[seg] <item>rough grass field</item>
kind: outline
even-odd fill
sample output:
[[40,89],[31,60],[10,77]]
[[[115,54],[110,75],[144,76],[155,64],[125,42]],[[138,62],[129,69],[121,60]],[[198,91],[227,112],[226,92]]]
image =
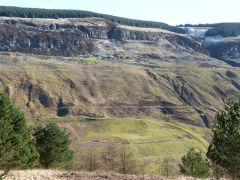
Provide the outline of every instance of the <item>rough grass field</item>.
[[159,168],[164,158],[169,157],[176,159],[176,162],[180,162],[180,158],[184,155],[189,148],[195,147],[201,151],[206,152],[208,143],[203,137],[208,135],[209,130],[199,127],[173,122],[167,122],[151,119],[116,118],[107,118],[105,119],[99,119],[83,120],[76,122],[59,122],[60,126],[67,128],[71,135],[73,143],[72,147],[75,151],[74,166],[77,170],[81,165],[81,153],[89,151],[89,147],[93,146],[97,152],[99,151],[105,146],[110,143],[114,143],[120,147],[123,143],[131,149],[136,156],[139,165],[146,174],[160,174]]

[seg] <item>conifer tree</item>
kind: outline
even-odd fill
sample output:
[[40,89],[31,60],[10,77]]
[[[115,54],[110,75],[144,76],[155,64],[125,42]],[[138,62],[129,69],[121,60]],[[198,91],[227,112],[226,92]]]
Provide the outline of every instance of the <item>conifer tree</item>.
[[32,139],[30,129],[26,125],[26,120],[24,114],[19,110],[13,106],[10,100],[6,94],[0,92],[0,170],[4,171],[0,175],[0,179],[6,177],[9,171],[13,169],[22,169],[33,168],[36,164],[38,162],[39,156],[38,152],[37,152],[35,147],[36,141]]
[[215,125],[213,129],[212,130],[213,134],[213,138],[211,144],[210,144],[208,149],[207,156],[213,163],[221,167],[226,169],[230,175],[234,178],[239,178],[240,176],[240,98],[239,101],[237,101],[229,100],[225,105],[224,110],[221,111],[217,113],[216,118]]
[[194,148],[191,148],[187,153],[187,154],[182,157],[182,164],[179,164],[180,169],[180,173],[184,174],[185,175],[192,176],[198,178],[207,178],[210,174],[210,169],[208,165],[204,159],[203,158],[201,152],[197,152]]
[[73,152],[70,148],[71,141],[69,137],[70,135],[65,131],[67,130],[62,130],[58,127],[56,123],[50,123],[45,126],[45,127],[41,126],[41,125],[36,128],[34,135],[36,138],[37,142],[36,147],[40,155],[40,165],[44,167],[45,168],[57,168],[66,169],[71,167],[71,162],[73,158]]

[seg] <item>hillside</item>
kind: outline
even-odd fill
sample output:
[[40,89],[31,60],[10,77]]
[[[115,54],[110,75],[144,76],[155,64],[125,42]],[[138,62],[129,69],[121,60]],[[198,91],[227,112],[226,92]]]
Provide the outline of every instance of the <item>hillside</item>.
[[89,18],[67,19],[41,19],[19,18],[7,18],[1,17],[0,20],[1,27],[0,32],[0,51],[8,51],[46,55],[67,56],[77,56],[81,55],[86,56],[93,56],[102,59],[131,59],[135,60],[151,57],[151,56],[160,59],[167,55],[166,51],[173,52],[168,56],[173,56],[182,52],[177,49],[182,49],[183,53],[191,54],[190,51],[194,50],[201,53],[206,53],[199,43],[188,37],[161,29],[132,27],[116,24],[101,18]]
[[[211,68],[221,64],[219,62],[209,61],[209,62],[198,60],[199,64],[186,62],[175,66],[169,63],[143,64],[129,64],[105,62],[94,59],[63,58],[57,57],[29,56],[18,54],[1,53],[1,67],[0,77],[2,88],[6,90],[10,95],[15,104],[26,111],[29,117],[38,118],[55,118],[69,116],[81,116],[104,117],[112,116],[125,117],[142,117],[149,116],[160,119],[165,118],[177,120],[200,126],[209,126],[216,110],[222,107],[223,101],[230,96],[237,97],[239,92],[239,77],[237,72],[237,68],[231,68],[223,64],[223,68]],[[206,114],[208,119],[204,118]]]
[[206,49],[211,57],[219,59],[224,61],[233,66],[237,66],[240,67],[240,40],[239,36],[240,28],[240,24],[238,23],[220,23],[222,24],[211,25],[211,24],[193,26],[195,25],[189,25],[189,27],[181,27],[186,31],[187,35],[188,33],[191,37],[199,39],[202,43],[202,46]]
[[[15,53],[0,53],[1,67],[0,75],[1,89],[7,92],[15,105],[25,112],[28,118],[28,124],[35,126],[40,123],[57,122],[60,126],[68,129],[71,134],[73,142],[72,147],[76,152],[76,159],[80,156],[85,147],[89,147],[92,141],[98,147],[104,146],[105,142],[127,143],[133,150],[147,173],[157,173],[157,168],[164,157],[169,156],[179,160],[189,147],[194,146],[206,151],[209,138],[209,130],[204,128],[211,126],[216,111],[222,107],[225,100],[229,97],[238,97],[240,90],[240,80],[237,74],[239,69],[228,66],[220,61],[212,60],[207,61],[199,60],[195,62],[183,61],[179,65],[167,62],[143,64],[129,63],[122,63],[92,59],[53,57],[30,55]],[[76,168],[80,166],[76,160]]]
[[185,32],[181,29],[177,27],[171,26],[165,23],[151,21],[147,21],[132,19],[120,17],[109,15],[92,12],[79,10],[66,10],[48,9],[28,8],[12,7],[4,6],[0,6],[0,16],[12,17],[31,18],[51,18],[55,19],[62,18],[93,18],[91,17],[99,18],[103,18],[110,21],[120,24],[124,25],[140,27],[157,28],[163,29],[179,33],[183,33]]
[[102,149],[107,143],[125,144],[131,148],[136,156],[142,172],[153,174],[159,174],[158,168],[165,157],[172,157],[179,161],[181,157],[190,147],[194,146],[205,152],[210,140],[209,129],[213,123],[215,114],[229,97],[237,98],[240,93],[240,84],[239,67],[234,67],[222,61],[210,57],[208,52],[202,45],[202,41],[185,34],[179,34],[162,29],[131,27],[114,23],[101,18],[59,19],[37,19],[0,17],[0,89],[8,93],[13,103],[19,108],[24,111],[28,119],[28,125],[33,126],[43,123],[56,122],[71,133],[72,147],[75,151],[74,167],[77,171],[83,166],[79,160],[83,152],[88,152],[88,148],[93,145],[97,152]]
[[[1,27],[0,32],[0,51],[20,52],[30,54],[37,54],[53,56],[64,56],[69,57],[73,56],[92,57],[102,60],[114,60],[143,61],[153,60],[162,61],[181,62],[182,59],[193,59],[200,54],[209,55],[214,58],[220,59],[232,65],[236,64],[231,62],[240,60],[239,43],[239,37],[233,37],[228,38],[220,37],[209,37],[205,36],[206,32],[209,28],[204,28],[194,27],[188,28],[188,35],[174,33],[166,30],[153,28],[144,28],[128,26],[117,24],[102,18],[72,18],[68,19],[16,18],[1,17],[0,20]],[[240,66],[239,61],[236,66]]]

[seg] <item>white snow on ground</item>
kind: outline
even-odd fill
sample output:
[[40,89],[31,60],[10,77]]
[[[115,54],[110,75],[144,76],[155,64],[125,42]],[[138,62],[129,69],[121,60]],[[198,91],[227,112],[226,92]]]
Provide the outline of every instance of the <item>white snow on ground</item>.
[[219,35],[217,36],[211,36],[213,37],[205,36],[205,35],[208,30],[212,28],[210,27],[180,27],[184,29],[185,29],[187,34],[193,37],[198,37],[202,39],[203,41],[203,46],[206,47],[213,45],[214,45],[220,42],[235,41],[235,40],[238,41],[240,40],[240,37],[229,37],[225,38],[225,37]]
[[191,36],[200,37],[198,38],[204,39],[205,37],[206,32],[210,29],[212,28],[210,27],[183,27],[183,29],[185,29],[188,35],[189,34]]
[[224,41],[222,40],[227,39],[222,36],[214,36],[212,37],[205,37],[203,44],[205,47],[213,45],[218,43],[219,42]]
[[226,37],[226,38],[222,36],[214,36],[212,37],[206,37],[204,40],[203,45],[206,47],[211,45],[216,44],[220,42],[234,42],[234,41],[238,42],[240,39],[239,35],[238,37]]

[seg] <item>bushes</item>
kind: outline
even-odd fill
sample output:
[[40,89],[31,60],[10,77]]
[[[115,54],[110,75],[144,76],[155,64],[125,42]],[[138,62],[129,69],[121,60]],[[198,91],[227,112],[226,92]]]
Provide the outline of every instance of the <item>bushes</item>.
[[94,148],[93,143],[89,143],[89,144],[85,146],[90,146],[85,148],[83,153],[79,159],[80,163],[81,170],[83,169],[89,171],[103,170],[104,171],[116,172],[124,174],[134,174],[138,173],[138,165],[137,160],[130,147],[125,144],[119,144],[111,143],[105,144],[103,149],[99,150],[101,149]]
[[162,163],[160,167],[161,175],[168,176],[166,177],[172,176],[177,174],[177,170],[176,165],[177,164],[175,159],[174,158],[166,157],[168,158],[164,158]]

